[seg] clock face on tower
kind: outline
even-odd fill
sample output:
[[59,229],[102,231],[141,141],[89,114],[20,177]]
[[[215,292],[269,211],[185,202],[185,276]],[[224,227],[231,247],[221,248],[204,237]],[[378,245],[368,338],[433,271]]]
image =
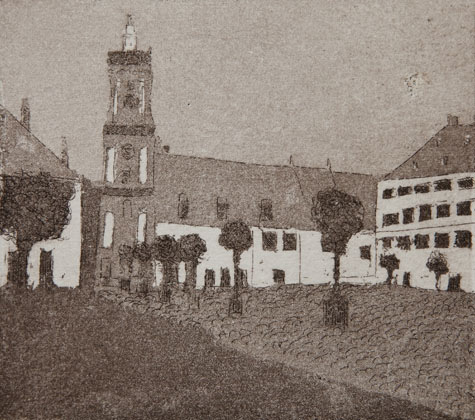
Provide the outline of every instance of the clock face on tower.
[[122,147],[121,152],[123,157],[128,160],[132,158],[134,155],[134,150],[132,144],[127,144],[123,146]]

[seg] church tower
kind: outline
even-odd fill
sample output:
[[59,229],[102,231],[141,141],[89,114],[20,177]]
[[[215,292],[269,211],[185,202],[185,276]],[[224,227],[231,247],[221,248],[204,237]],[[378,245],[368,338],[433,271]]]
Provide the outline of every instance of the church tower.
[[155,144],[155,126],[151,111],[151,95],[153,78],[151,64],[151,47],[147,51],[137,50],[137,37],[132,17],[128,15],[122,46],[122,50],[108,52],[108,70],[110,85],[110,103],[106,122],[103,129],[104,165],[104,180],[108,194],[113,195],[143,195],[153,187],[153,159]]

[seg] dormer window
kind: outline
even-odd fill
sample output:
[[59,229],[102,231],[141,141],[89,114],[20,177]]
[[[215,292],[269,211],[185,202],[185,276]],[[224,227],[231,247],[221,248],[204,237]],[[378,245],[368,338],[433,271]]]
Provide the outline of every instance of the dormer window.
[[179,194],[178,211],[178,218],[183,219],[187,218],[189,211],[189,203],[188,199],[184,193],[180,193],[182,194]]
[[470,145],[471,137],[470,135],[466,135],[464,141],[464,146],[467,146],[469,143]]
[[228,210],[229,206],[226,198],[221,197],[217,197],[217,218],[220,220],[226,220],[228,217]]
[[449,160],[448,156],[444,156],[443,158],[442,156],[441,162],[442,166],[447,166]]
[[260,221],[271,221],[273,220],[272,201],[269,199],[262,199],[260,205]]
[[415,161],[412,162],[413,168],[415,170],[416,170],[420,167],[418,167],[418,163]]

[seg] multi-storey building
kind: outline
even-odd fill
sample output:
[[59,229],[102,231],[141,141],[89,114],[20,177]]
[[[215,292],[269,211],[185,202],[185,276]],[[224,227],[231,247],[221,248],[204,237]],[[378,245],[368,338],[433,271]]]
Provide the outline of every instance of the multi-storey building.
[[[426,263],[432,251],[437,250],[447,258],[450,272],[442,277],[441,288],[446,289],[450,277],[461,276],[460,287],[466,291],[475,291],[475,257],[472,246],[474,230],[475,172],[475,124],[459,125],[457,117],[448,116],[448,125],[441,130],[419,150],[378,184],[377,213],[377,232],[378,258],[385,254],[395,254],[400,261],[400,267],[396,272],[398,284],[409,281],[412,286],[427,288],[435,288],[435,275],[428,270]],[[385,275],[384,269],[378,266],[378,278],[382,279]]]
[[[35,287],[42,281],[53,281],[57,286],[70,287],[77,287],[80,282],[81,250],[81,210],[82,190],[80,177],[73,171],[31,133],[30,128],[30,110],[26,98],[22,103],[21,116],[20,120],[0,104],[0,183],[3,176],[13,177],[25,174],[34,176],[42,172],[46,172],[56,179],[73,183],[75,191],[69,204],[70,210],[70,221],[64,228],[60,238],[41,241],[34,244],[29,254],[27,270],[29,286]],[[8,276],[13,274],[14,262],[15,241],[0,237],[0,286],[7,283]]]
[[[104,156],[104,184],[101,204],[96,273],[97,278],[109,284],[117,284],[126,274],[119,263],[119,247],[140,242],[151,243],[158,235],[171,235],[178,239],[182,235],[196,233],[206,241],[207,250],[197,269],[197,287],[203,286],[205,275],[215,279],[216,286],[233,279],[232,253],[218,245],[218,238],[222,227],[229,220],[242,220],[252,228],[253,246],[241,256],[241,267],[251,286],[267,286],[275,282],[296,283],[315,283],[332,281],[333,255],[322,251],[320,237],[311,218],[312,201],[320,190],[336,185],[340,189],[358,197],[365,207],[364,230],[350,240],[346,256],[341,261],[341,276],[363,281],[375,275],[374,239],[376,179],[367,175],[339,173],[332,174],[326,169],[248,164],[212,159],[172,155],[161,143],[155,132],[151,109],[152,74],[151,65],[151,51],[138,51],[135,30],[129,17],[122,50],[108,53],[109,76],[111,89],[109,110],[103,132]],[[155,284],[160,283],[162,276],[160,266],[157,262]],[[182,263],[179,270],[179,279],[184,280],[184,268]]]

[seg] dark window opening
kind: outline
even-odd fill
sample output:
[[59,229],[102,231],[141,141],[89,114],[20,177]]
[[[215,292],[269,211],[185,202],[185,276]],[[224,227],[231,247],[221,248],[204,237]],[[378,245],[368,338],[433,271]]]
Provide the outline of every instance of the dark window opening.
[[387,226],[394,225],[399,223],[399,213],[394,213],[390,214],[387,214],[383,215],[383,226]]
[[419,184],[414,187],[415,194],[416,193],[428,193],[430,190],[430,186],[427,182],[426,184]]
[[182,219],[186,218],[188,216],[189,210],[189,203],[188,199],[184,193],[179,194],[178,213],[178,217]]
[[411,246],[411,241],[409,236],[401,236],[397,237],[397,247],[403,250],[410,250]]
[[230,272],[229,268],[221,268],[221,277],[220,286],[223,287],[230,287],[231,283],[231,279]]
[[226,220],[228,217],[228,212],[229,206],[226,198],[218,197],[217,200],[217,218],[220,220]]
[[459,248],[471,248],[472,246],[472,235],[471,231],[456,231],[455,246]]
[[461,179],[458,180],[458,185],[460,189],[468,189],[473,188],[473,178],[469,177]]
[[429,248],[429,235],[425,234],[416,234],[415,237],[414,242],[416,249],[424,249]]
[[451,190],[451,180],[447,179],[443,179],[434,182],[435,187],[435,191],[440,191]]
[[360,249],[360,258],[363,259],[367,260],[371,260],[371,246],[369,245],[367,246],[361,246]]
[[448,204],[442,204],[437,206],[437,218],[442,218],[451,216],[450,215],[450,205]]
[[446,166],[447,165],[449,160],[448,156],[444,156],[441,160],[441,164],[444,166]]
[[272,201],[269,199],[262,199],[260,205],[260,220],[263,221],[271,221],[273,220]]
[[283,270],[277,269],[273,269],[273,277],[274,283],[279,284],[285,284],[285,271]]
[[459,274],[454,275],[456,276],[450,276],[449,279],[448,284],[447,291],[453,292],[457,292],[461,291],[460,283],[461,279],[461,275]]
[[382,239],[383,248],[386,249],[390,249],[392,246],[392,237],[386,237]]
[[393,195],[394,189],[385,189],[383,192],[383,199],[388,199],[393,197]]
[[438,248],[448,248],[449,246],[449,234],[447,233],[435,233],[435,247]]
[[277,249],[277,236],[276,232],[263,232],[262,234],[263,246],[263,250],[268,251],[276,251]]
[[284,232],[283,235],[283,250],[286,251],[296,250],[297,248],[297,235],[294,233],[288,233]]
[[461,216],[464,215],[471,215],[471,202],[469,201],[464,201],[466,202],[461,202],[457,204],[457,215]]
[[430,220],[432,217],[431,209],[431,205],[422,205],[420,206],[419,217],[419,221],[423,221]]
[[403,283],[401,284],[405,287],[411,287],[410,282],[410,272],[404,272],[403,279]]
[[399,186],[398,189],[398,194],[399,196],[403,196],[408,195],[412,193],[412,187],[410,186],[404,186],[406,187]]
[[403,224],[408,224],[413,222],[414,220],[414,208],[406,208],[408,209],[403,209]]

